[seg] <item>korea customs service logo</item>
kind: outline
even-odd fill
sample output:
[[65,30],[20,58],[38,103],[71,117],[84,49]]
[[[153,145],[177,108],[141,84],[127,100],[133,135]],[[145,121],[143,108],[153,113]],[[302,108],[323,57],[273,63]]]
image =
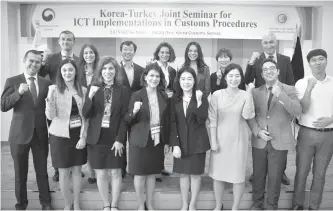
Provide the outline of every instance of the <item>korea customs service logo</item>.
[[55,20],[55,13],[51,8],[47,8],[43,10],[42,15],[42,19],[47,22],[52,21],[54,18]]
[[288,15],[284,12],[279,12],[276,17],[276,19],[277,23],[282,24],[286,24],[288,20]]

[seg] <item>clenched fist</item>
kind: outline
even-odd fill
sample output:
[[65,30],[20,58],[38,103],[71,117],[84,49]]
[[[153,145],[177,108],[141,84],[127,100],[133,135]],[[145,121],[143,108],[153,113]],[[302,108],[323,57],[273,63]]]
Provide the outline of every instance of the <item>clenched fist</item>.
[[318,81],[314,78],[310,77],[308,80],[307,90],[308,89],[309,91],[313,91],[312,90],[316,84],[317,82]]
[[25,94],[23,93],[29,90],[29,85],[24,83],[21,83],[19,87],[18,91],[20,95],[21,95]]
[[89,95],[88,95],[91,100],[93,97],[99,89],[99,87],[97,86],[91,86],[89,93]]
[[249,63],[252,64],[254,63],[257,58],[259,58],[260,54],[259,52],[253,52],[253,53],[250,59]]
[[134,103],[133,114],[135,114],[140,110],[142,103],[143,102],[138,102],[138,101]]

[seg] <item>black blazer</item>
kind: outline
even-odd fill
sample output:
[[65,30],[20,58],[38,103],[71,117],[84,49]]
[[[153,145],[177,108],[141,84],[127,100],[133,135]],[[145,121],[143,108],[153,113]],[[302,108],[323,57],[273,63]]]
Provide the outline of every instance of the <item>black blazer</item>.
[[171,102],[170,106],[171,108],[170,121],[170,145],[175,146],[180,146],[182,153],[182,157],[189,155],[205,152],[210,149],[210,146],[208,134],[206,127],[206,121],[208,117],[208,102],[207,98],[203,98],[201,106],[197,108],[197,102],[195,97],[191,99],[186,112],[186,116],[185,118],[183,106],[183,101],[178,99],[178,97],[174,96],[171,98]]
[[[116,141],[120,142],[124,144],[124,140],[126,140],[126,136],[127,132],[124,117],[127,111],[130,95],[129,89],[127,87],[121,86],[115,84],[113,88],[112,101],[111,106],[110,125],[109,129],[111,130],[110,141],[110,146]],[[102,120],[104,112],[104,92],[102,87],[97,91],[92,100],[88,97],[91,86],[89,86],[86,96],[85,101],[83,108],[83,114],[85,118],[89,118],[89,125],[87,133],[87,144],[96,144],[99,140]]]
[[[227,84],[224,78],[223,78],[224,76],[222,75],[222,78],[220,82],[220,85],[218,85],[216,84],[217,80],[217,75],[215,71],[214,73],[212,73],[210,77],[211,85],[211,93],[212,95],[215,91],[227,88]],[[238,88],[242,90],[246,90],[245,85],[245,83],[246,82],[242,81],[239,86]]]
[[[128,111],[125,117],[125,119],[129,126],[130,126],[129,143],[134,145],[138,147],[145,148],[147,144],[148,140],[148,136],[150,133],[150,117],[149,102],[146,87],[145,87],[140,90],[132,94],[130,102]],[[160,123],[161,129],[160,136],[160,140],[162,144],[169,144],[169,137],[168,133],[169,129],[169,110],[168,104],[169,100],[167,94],[163,91],[157,91],[158,102],[159,106]],[[142,102],[141,107],[137,114],[133,115],[134,102]]]
[[[56,80],[57,72],[59,71],[60,65],[62,61],[62,57],[61,52],[57,52],[59,53],[52,54],[46,62],[45,65],[42,66],[38,74],[43,77],[44,77],[47,75],[49,75],[50,79],[52,82],[52,84],[56,84]],[[81,82],[83,86],[86,86],[85,75],[85,73],[82,73],[82,77]],[[77,66],[78,69],[79,67],[79,59],[76,55],[73,56]],[[84,77],[84,81],[83,79]]]
[[130,88],[131,93],[135,92],[141,89],[142,88],[140,78],[141,80],[141,76],[144,70],[144,68],[139,65],[138,65],[135,63],[133,63],[134,67],[134,76],[132,86],[130,86],[128,78],[126,73],[122,61],[121,63],[121,67],[120,72],[122,75],[122,80],[123,78],[122,85],[123,85],[129,88]]
[[[277,61],[279,68],[280,72],[279,73],[279,81],[288,85],[294,86],[295,83],[294,78],[293,72],[290,60],[290,57],[277,53]],[[257,88],[265,84],[265,82],[261,75],[262,71],[261,66],[261,62],[266,58],[264,53],[262,53],[259,58],[259,59],[256,60],[252,66],[248,64],[246,68],[245,79],[245,83],[247,84],[251,83],[256,79],[255,83],[255,87]]]
[[48,132],[46,124],[45,107],[45,99],[47,96],[48,88],[51,84],[51,82],[38,76],[38,84],[39,90],[37,100],[35,105],[30,91],[27,91],[21,96],[18,91],[19,87],[21,83],[27,83],[24,74],[21,74],[10,78],[6,80],[4,89],[1,98],[1,110],[4,112],[8,111],[13,108],[13,115],[10,127],[9,136],[9,142],[16,144],[26,144],[30,142],[33,136],[34,130],[36,130],[39,140],[41,144],[47,144],[48,136]]

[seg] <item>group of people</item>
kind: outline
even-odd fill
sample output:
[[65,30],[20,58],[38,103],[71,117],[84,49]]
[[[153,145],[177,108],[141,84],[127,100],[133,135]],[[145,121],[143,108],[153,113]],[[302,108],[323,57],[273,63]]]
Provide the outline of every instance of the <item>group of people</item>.
[[[211,150],[207,174],[213,179],[213,186],[216,202],[214,210],[222,210],[225,184],[232,183],[234,199],[232,210],[238,210],[244,190],[248,147],[252,142],[253,172],[251,178],[253,189],[253,204],[250,209],[264,209],[264,193],[267,192],[267,209],[277,209],[281,183],[288,181],[284,173],[286,166],[288,150],[294,149],[296,142],[296,171],[292,209],[303,209],[306,179],[313,163],[313,180],[310,193],[310,209],[318,209],[321,203],[326,170],[333,153],[333,78],[326,74],[327,54],[323,49],[311,50],[306,57],[312,72],[311,76],[301,79],[295,83],[289,57],[276,53],[277,40],[273,33],[266,34],[262,39],[263,53],[254,52],[244,73],[240,65],[233,63],[231,50],[224,48],[219,50],[216,57],[219,66],[217,71],[210,75],[210,69],[204,61],[203,52],[198,42],[190,42],[186,47],[184,64],[177,70],[168,65],[176,59],[173,47],[167,42],[160,43],[153,55],[155,59],[144,68],[132,61],[138,46],[130,40],[120,44],[122,60],[119,64],[115,58],[108,56],[100,58],[96,46],[87,44],[82,47],[79,57],[74,56],[72,49],[75,42],[75,35],[69,31],[62,31],[59,37],[61,52],[47,56],[36,50],[28,50],[24,57],[25,73],[7,79],[1,98],[1,110],[5,112],[13,108],[13,117],[9,134],[10,149],[14,161],[15,177],[16,210],[26,209],[28,204],[26,183],[27,179],[29,150],[32,149],[40,201],[43,210],[52,209],[47,170],[48,151],[50,146],[52,164],[56,171],[54,178],[58,179],[65,203],[64,210],[80,209],[80,195],[82,175],[81,166],[87,163],[90,169],[90,183],[96,182],[103,202],[102,210],[117,210],[123,178],[127,164],[126,146],[128,141],[128,173],[134,176],[134,185],[137,196],[139,210],[154,210],[153,198],[156,176],[164,171],[164,154],[170,151],[174,157],[173,172],[180,174],[180,187],[182,199],[182,210],[195,210],[201,183],[201,176],[205,171],[206,152]],[[292,121],[296,118],[300,127],[297,143],[292,132]],[[109,200],[109,169],[111,173],[112,201]],[[72,179],[73,195],[69,187]],[[268,174],[268,182],[266,191],[266,178]]]

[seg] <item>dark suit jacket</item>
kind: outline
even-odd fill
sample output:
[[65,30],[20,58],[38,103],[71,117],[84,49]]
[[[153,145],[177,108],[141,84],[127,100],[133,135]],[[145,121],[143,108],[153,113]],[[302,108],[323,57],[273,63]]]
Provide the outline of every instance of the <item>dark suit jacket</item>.
[[302,111],[301,105],[297,97],[295,87],[286,85],[279,82],[278,86],[282,89],[278,99],[274,94],[269,108],[268,110],[267,106],[268,98],[268,94],[266,86],[264,85],[258,88],[253,89],[252,92],[255,108],[255,118],[249,120],[249,125],[251,129],[253,134],[252,139],[252,146],[256,148],[262,149],[266,146],[267,142],[263,140],[258,137],[258,133],[263,129],[268,129],[268,131],[273,138],[271,141],[272,146],[277,150],[290,150],[294,149],[296,142],[292,133],[292,129],[291,122],[294,117],[300,115]]
[[123,78],[122,85],[123,85],[129,88],[130,88],[131,93],[135,92],[141,89],[142,87],[140,82],[141,76],[144,70],[144,68],[139,65],[138,65],[135,63],[133,63],[134,67],[134,76],[132,86],[130,86],[128,78],[123,65],[121,61],[121,67],[120,72],[122,75],[122,80]]
[[27,83],[24,74],[21,74],[7,79],[5,85],[1,98],[1,110],[5,112],[13,108],[13,117],[11,123],[9,134],[9,142],[16,144],[26,144],[30,142],[33,136],[34,131],[36,128],[37,135],[41,144],[47,144],[48,137],[48,133],[46,124],[45,107],[45,99],[47,96],[48,90],[48,86],[50,86],[51,82],[42,78],[43,77],[38,77],[38,83],[39,91],[36,103],[35,105],[30,91],[27,91],[21,96],[18,91],[19,87],[21,83]]
[[[109,129],[112,131],[110,137],[110,146],[116,141],[123,143],[126,138],[126,132],[127,134],[124,118],[128,108],[129,99],[130,95],[129,90],[127,87],[116,85],[114,85],[113,90],[111,108],[111,112]],[[85,118],[89,118],[89,125],[87,135],[87,144],[96,144],[99,140],[101,128],[102,119],[104,114],[104,93],[103,88],[98,89],[91,101],[89,97],[90,85],[86,95],[85,102],[83,108],[83,114]]]
[[[39,75],[43,77],[44,77],[47,75],[49,75],[50,79],[52,82],[52,84],[56,84],[56,80],[57,72],[59,71],[60,65],[62,61],[62,57],[61,52],[57,52],[59,53],[52,54],[46,62],[44,66],[42,66],[39,72]],[[79,59],[78,57],[74,55],[74,59],[78,69],[79,67]],[[84,82],[82,78],[82,85],[86,85],[86,81],[85,81]],[[85,73],[81,74],[85,76]],[[85,79],[85,77],[83,78]]]
[[[217,76],[216,72],[214,73],[212,73],[210,77],[211,87],[211,93],[212,95],[215,91],[227,88],[227,84],[224,78],[223,78],[224,76],[222,75],[222,78],[220,82],[220,85],[218,85],[216,84],[217,80]],[[243,82],[241,82],[239,86],[239,90],[240,89],[245,91],[246,87],[245,89],[245,83]]]
[[171,100],[170,129],[170,144],[173,146],[179,146],[181,149],[182,157],[189,155],[205,152],[210,149],[209,139],[206,127],[206,121],[208,117],[208,103],[207,98],[203,98],[201,106],[197,108],[197,102],[195,98],[191,99],[186,112],[186,116],[185,118],[183,106],[183,101],[177,98],[179,97],[173,96]]
[[[125,117],[126,122],[130,126],[129,143],[142,148],[146,147],[148,140],[148,136],[150,133],[150,115],[149,102],[146,87],[145,87],[140,90],[132,94],[130,102],[128,111]],[[169,100],[167,94],[163,91],[157,91],[158,102],[159,106],[160,124],[161,128],[160,137],[160,142],[163,144],[169,144],[169,136],[168,132],[169,124],[169,113],[168,104]],[[140,110],[134,116],[133,113],[134,103],[138,101],[142,103]]]
[[[279,73],[279,81],[285,84],[293,86],[295,85],[294,77],[292,68],[290,60],[291,59],[287,56],[280,54],[277,53],[277,61],[279,68],[280,72]],[[259,59],[256,60],[252,66],[248,64],[246,68],[245,79],[245,83],[247,84],[252,83],[256,78],[255,85],[256,88],[261,86],[265,84],[265,82],[261,75],[262,71],[261,66],[261,62],[266,58],[264,53],[262,53],[259,58]]]

